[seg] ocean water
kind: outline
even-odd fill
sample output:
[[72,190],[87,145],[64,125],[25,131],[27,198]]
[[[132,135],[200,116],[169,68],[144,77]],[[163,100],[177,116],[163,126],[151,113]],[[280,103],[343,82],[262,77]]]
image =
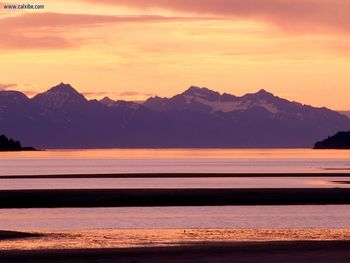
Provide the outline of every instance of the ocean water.
[[[311,188],[350,187],[350,184],[342,184],[337,181],[350,181],[350,151],[298,149],[136,149],[132,150],[118,149],[104,149],[102,150],[54,150],[31,152],[0,153],[0,190],[19,189],[67,189],[118,188]],[[1,179],[1,176],[28,175],[96,174],[105,174],[107,173],[117,174],[138,173],[310,173],[310,177],[288,177],[280,178],[276,177],[254,178],[223,178],[219,176],[214,178],[97,178],[81,178],[27,179]],[[311,177],[312,173],[349,173],[349,177],[329,177],[325,176]]]
[[[108,149],[106,150],[54,150],[34,152],[0,153],[0,190],[17,189],[66,189],[113,188],[316,188],[350,187],[350,184],[342,184],[336,181],[350,181],[350,152],[346,150],[275,149],[183,149],[155,150],[138,149],[132,150]],[[140,229],[180,229],[184,228],[219,229],[266,229],[291,228],[295,229],[322,228],[350,228],[350,205],[342,206],[265,206],[177,207],[83,208],[39,209],[0,209],[0,229],[5,230],[35,231],[58,230]],[[224,178],[219,176],[210,178],[105,178],[89,178],[17,179],[1,178],[1,176],[30,175],[98,174],[108,173],[119,174],[138,173],[310,173],[309,177],[268,177]],[[311,176],[314,173],[331,173],[335,173],[332,177],[328,175]],[[349,177],[345,176],[337,177],[337,173],[349,173]]]
[[350,150],[322,150],[300,149],[133,149],[104,149],[100,150],[53,150],[33,152],[26,152],[0,153],[0,176],[11,175],[79,174],[128,173],[280,173],[295,173],[350,172]]
[[213,229],[262,229],[285,228],[350,228],[350,205],[341,205],[315,206],[311,205],[309,206],[247,206],[195,207],[138,207],[116,208],[81,208],[39,209],[0,209],[0,221],[2,230],[36,231],[51,230],[85,230],[108,229],[173,229],[190,228]]

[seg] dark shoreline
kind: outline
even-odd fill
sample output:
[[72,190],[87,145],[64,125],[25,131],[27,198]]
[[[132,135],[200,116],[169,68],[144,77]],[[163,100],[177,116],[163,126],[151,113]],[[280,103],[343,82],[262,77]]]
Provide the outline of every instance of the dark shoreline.
[[271,205],[341,205],[350,204],[350,189],[342,188],[309,188],[295,189],[291,188],[287,189],[272,188],[270,189],[90,189],[48,190],[0,190],[0,208],[44,208],[77,207],[134,207],[167,206],[210,206]]
[[298,178],[307,177],[350,177],[350,170],[349,172],[337,173],[271,173],[129,173],[121,174],[117,173],[99,174],[69,174],[47,175],[14,175],[0,176],[0,180],[5,179],[69,179],[110,178],[176,178],[245,178],[254,177],[258,178],[273,177],[275,178],[280,177],[282,178],[287,177],[300,177]]
[[23,147],[20,149],[5,149],[7,148],[3,149],[5,148],[0,149],[0,152],[21,152],[36,151],[42,151],[44,150],[40,150],[32,147]]
[[282,262],[289,263],[293,263],[297,262],[302,263],[307,262],[330,263],[349,262],[350,254],[350,241],[279,241],[277,242],[248,242],[208,243],[185,245],[170,247],[154,247],[107,249],[89,249],[55,250],[36,250],[26,251],[22,250],[4,251],[0,251],[0,261],[9,262],[118,262],[122,263],[139,262],[153,263],[164,262],[220,262],[224,263],[229,262],[243,262],[248,263],[252,262],[269,263]]
[[28,233],[24,232],[12,231],[6,231],[0,230],[0,241],[3,240],[15,239],[28,238],[33,237],[37,237],[41,236],[40,234]]
[[332,183],[341,184],[350,184],[350,181],[331,181]]

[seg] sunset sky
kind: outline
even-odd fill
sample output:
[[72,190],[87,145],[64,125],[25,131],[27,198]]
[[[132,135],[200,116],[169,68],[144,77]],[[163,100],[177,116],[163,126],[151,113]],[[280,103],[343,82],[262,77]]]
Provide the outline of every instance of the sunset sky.
[[[46,9],[25,11],[0,9],[0,89],[12,89],[24,91],[29,97],[61,82],[70,83],[90,98],[109,96],[114,99],[141,100],[152,95],[171,96],[184,90],[191,85],[204,86],[214,90],[240,95],[255,92],[263,88],[281,97],[316,106],[325,106],[338,110],[350,110],[350,0],[117,0],[34,0],[31,4],[44,4]],[[7,0],[6,2],[18,4],[22,1]]]

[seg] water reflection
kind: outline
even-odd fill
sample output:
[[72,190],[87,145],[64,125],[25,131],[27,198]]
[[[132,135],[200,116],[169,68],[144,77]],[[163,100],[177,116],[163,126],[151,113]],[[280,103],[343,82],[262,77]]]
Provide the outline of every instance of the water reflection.
[[327,169],[335,169],[331,172],[349,172],[350,164],[350,150],[321,150],[299,149],[162,149],[158,150],[152,149],[108,149],[106,150],[53,150],[38,152],[0,153],[0,175],[40,174],[95,173],[161,173],[182,172],[227,173],[254,172],[258,173],[271,172],[299,173],[308,172],[327,172]]
[[15,250],[19,249],[23,250],[46,249],[78,249],[101,248],[149,247],[174,246],[194,243],[249,241],[271,241],[328,240],[349,240],[350,234],[350,229],[335,229],[313,228],[295,229],[287,228],[285,229],[185,229],[168,229],[116,230],[71,231],[54,231],[44,232],[42,237],[5,241],[0,241],[0,250]]
[[350,228],[350,205],[337,205],[315,206],[309,205],[307,206],[255,206],[251,207],[239,206],[205,207],[150,207],[82,208],[26,209],[1,209],[0,214],[1,230],[33,231],[52,230],[84,230],[107,229],[156,229],[179,228],[216,228],[255,229],[286,228]]

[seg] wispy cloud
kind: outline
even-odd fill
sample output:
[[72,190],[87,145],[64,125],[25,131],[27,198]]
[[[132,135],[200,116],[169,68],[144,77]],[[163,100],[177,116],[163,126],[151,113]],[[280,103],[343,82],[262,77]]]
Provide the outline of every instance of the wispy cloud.
[[288,30],[295,30],[311,32],[329,30],[350,31],[350,18],[349,14],[350,6],[350,1],[346,0],[243,0],[195,0],[185,1],[163,0],[120,0],[116,1],[112,0],[79,0],[77,1],[90,2],[98,4],[103,3],[113,5],[122,5],[131,7],[145,9],[150,8],[158,8],[199,14],[204,15],[211,14],[216,16],[235,17],[244,18],[254,20],[259,20],[274,24]]
[[[35,86],[28,84],[13,84],[15,83],[8,84],[4,84],[0,83],[0,91],[9,90],[14,90],[22,92],[28,96],[31,97],[39,93],[37,92],[39,91],[32,90]],[[27,89],[30,88],[30,90]]]
[[[80,30],[93,28],[122,23],[157,23],[192,20],[197,18],[191,18],[156,16],[116,16],[102,15],[80,14],[46,13],[30,13],[15,16],[0,18],[0,28],[1,36],[0,47],[10,49],[61,49],[77,47],[82,44],[89,42],[93,37],[83,36],[79,36]],[[73,36],[75,32],[78,36]]]
[[82,14],[74,14],[52,13],[31,13],[18,16],[4,18],[0,20],[0,25],[3,27],[17,27],[22,26],[26,28],[31,27],[39,28],[39,29],[55,27],[65,27],[88,26],[94,26],[110,24],[117,23],[129,23],[133,22],[138,23],[147,22],[151,23],[171,21],[175,21],[192,20],[197,18],[177,17],[171,17],[148,15],[139,15],[131,16],[133,15],[119,16],[100,15]]
[[111,98],[117,100],[121,99],[123,100],[124,99],[128,100],[128,99],[132,100],[136,100],[134,99],[140,100],[148,98],[155,95],[156,94],[150,93],[145,93],[133,91],[128,91],[117,93],[119,92],[117,92],[98,91],[94,92],[84,92],[82,93],[83,95],[92,99],[93,98],[111,97]]
[[0,83],[0,90],[13,89],[17,87],[19,85],[15,84],[4,84]]
[[83,95],[90,98],[102,97],[110,95],[111,93],[106,92],[102,91],[97,91],[99,92],[82,92],[82,96]]
[[131,91],[126,91],[128,92],[123,92],[118,94],[118,96],[125,97],[143,96],[148,96],[146,97],[154,96],[154,94],[152,93],[143,93]]

